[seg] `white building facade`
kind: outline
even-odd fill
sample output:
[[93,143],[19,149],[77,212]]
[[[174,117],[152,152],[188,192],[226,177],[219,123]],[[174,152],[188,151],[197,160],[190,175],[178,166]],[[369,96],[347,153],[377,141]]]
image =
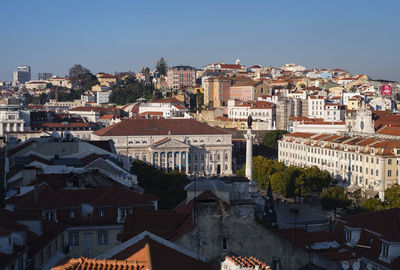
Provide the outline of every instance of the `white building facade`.
[[91,135],[93,140],[114,140],[116,151],[121,155],[126,157],[131,162],[136,159],[149,163],[155,166],[169,171],[176,170],[182,171],[189,175],[202,175],[206,176],[225,175],[232,175],[232,136],[207,125],[196,121],[192,119],[127,119],[118,123],[95,132]]
[[288,166],[309,167],[316,166],[322,170],[326,170],[335,178],[346,183],[351,188],[359,188],[364,191],[366,195],[375,196],[378,194],[382,199],[384,190],[392,185],[400,182],[399,172],[400,148],[400,140],[382,139],[374,137],[349,136],[334,134],[323,134],[298,132],[285,135],[279,142],[278,160]]

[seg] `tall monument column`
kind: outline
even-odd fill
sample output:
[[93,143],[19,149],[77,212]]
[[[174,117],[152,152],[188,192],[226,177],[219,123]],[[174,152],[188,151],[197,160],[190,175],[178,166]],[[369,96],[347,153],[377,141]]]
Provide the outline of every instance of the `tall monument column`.
[[246,141],[246,161],[245,176],[250,180],[249,187],[249,193],[252,194],[256,194],[257,192],[257,184],[253,179],[252,177],[253,173],[252,159],[253,155],[252,153],[253,139],[255,136],[252,132],[252,119],[251,114],[248,118],[248,127],[247,132],[244,137],[245,137]]
[[252,142],[254,135],[253,136],[251,127],[247,129],[247,133],[245,134],[246,144],[246,160],[245,175],[250,181],[254,180],[252,178],[253,171],[252,160],[253,153],[252,155],[252,148],[253,142]]

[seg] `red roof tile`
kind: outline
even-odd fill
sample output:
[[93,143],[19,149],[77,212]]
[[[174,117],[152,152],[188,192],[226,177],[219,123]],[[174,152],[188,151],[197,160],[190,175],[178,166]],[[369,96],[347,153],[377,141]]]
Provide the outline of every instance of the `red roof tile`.
[[118,123],[96,131],[93,134],[100,136],[129,136],[152,135],[168,135],[169,131],[173,135],[197,135],[220,134],[227,134],[225,133],[205,124],[192,119],[127,119]]

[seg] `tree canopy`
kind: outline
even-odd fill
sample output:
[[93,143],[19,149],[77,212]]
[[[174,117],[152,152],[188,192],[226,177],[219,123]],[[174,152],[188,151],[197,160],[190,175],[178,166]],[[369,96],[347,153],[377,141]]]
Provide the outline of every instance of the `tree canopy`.
[[135,160],[131,169],[131,172],[137,175],[139,184],[140,187],[144,188],[146,193],[152,194],[156,196],[160,199],[159,204],[159,208],[164,210],[168,210],[172,209],[184,200],[186,199],[186,192],[184,188],[189,182],[187,176],[183,173],[175,171],[168,173],[162,170],[160,170],[148,164],[138,160]]
[[156,68],[155,68],[158,74],[166,76],[168,67],[166,61],[162,56],[157,62],[156,64]]
[[[323,188],[327,187],[332,183],[332,178],[328,172],[322,171],[317,167],[302,168],[291,166],[287,167],[282,163],[275,160],[271,160],[261,156],[253,157],[253,179],[258,183],[259,187],[266,187],[270,178],[271,182],[271,186],[273,191],[286,197],[303,196],[309,195],[312,192],[321,192]],[[240,176],[245,176],[245,166],[236,172]]]
[[352,201],[348,199],[345,191],[345,188],[340,186],[334,186],[326,189],[322,192],[321,197],[321,204],[324,209],[329,210],[335,210],[339,208],[345,209],[351,205]]
[[284,134],[288,133],[287,131],[283,130],[270,130],[272,131],[268,131],[264,136],[262,142],[263,145],[273,150],[277,153],[278,151],[278,140],[280,140]]
[[148,99],[153,97],[155,93],[153,84],[146,84],[142,82],[137,81],[134,76],[130,75],[123,80],[118,80],[117,84],[112,87],[112,93],[110,96],[110,102],[122,105],[135,102],[137,99],[142,97]]
[[89,89],[93,86],[99,83],[96,76],[91,73],[89,69],[85,68],[81,65],[79,64],[75,64],[74,66],[69,69],[69,80],[70,78],[72,84],[74,84],[80,89]]
[[385,198],[384,202],[383,202],[376,198],[370,198],[363,201],[360,206],[363,210],[372,211],[394,208],[400,208],[400,186],[397,184],[395,184],[391,187],[386,189],[385,192]]

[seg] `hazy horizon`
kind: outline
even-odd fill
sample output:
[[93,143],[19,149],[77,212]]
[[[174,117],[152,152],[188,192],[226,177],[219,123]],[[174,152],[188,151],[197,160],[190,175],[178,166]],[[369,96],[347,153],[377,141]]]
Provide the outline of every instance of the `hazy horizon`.
[[1,4],[0,31],[3,37],[0,43],[0,80],[12,80],[12,73],[19,65],[29,65],[32,69],[32,78],[36,80],[38,72],[49,72],[63,77],[74,64],[80,64],[94,72],[139,71],[140,66],[154,68],[153,62],[161,57],[172,58],[167,64],[171,66],[183,64],[199,68],[214,62],[234,63],[237,58],[247,66],[258,64],[265,66],[279,66],[289,63],[304,65],[307,69],[318,68],[342,68],[354,74],[363,73],[374,79],[400,80],[400,54],[398,49],[400,42],[400,21],[397,16],[400,5],[400,1],[337,1],[331,3],[312,0],[254,1],[241,2],[235,1],[207,1],[190,3],[183,1],[154,1],[149,4],[142,2],[120,1],[56,1],[9,1]]

